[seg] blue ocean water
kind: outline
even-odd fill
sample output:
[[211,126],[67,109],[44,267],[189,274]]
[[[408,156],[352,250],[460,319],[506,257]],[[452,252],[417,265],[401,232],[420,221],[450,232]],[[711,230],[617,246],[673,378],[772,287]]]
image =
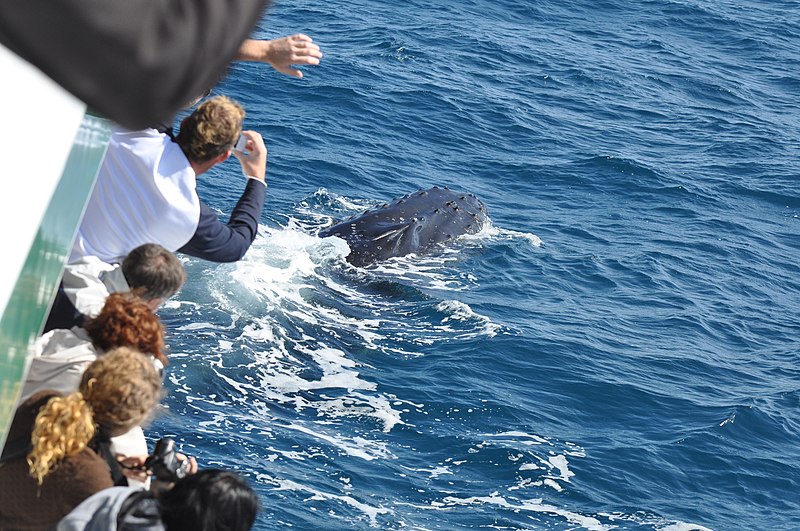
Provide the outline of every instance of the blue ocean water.
[[[280,76],[262,65],[238,64],[214,91],[239,99],[248,109],[247,127],[262,131],[269,146],[268,197],[260,234],[244,262],[222,265],[187,259],[188,285],[161,313],[170,334],[169,409],[150,426],[150,438],[171,435],[204,466],[234,468],[247,476],[263,500],[257,529],[628,529],[659,530],[800,529],[800,175],[800,2],[779,0],[491,1],[394,2],[338,0],[316,4],[282,0],[259,23],[256,35],[267,39],[303,30],[320,43],[326,57],[300,81]],[[343,241],[315,237],[319,229],[369,206],[432,184],[475,193],[487,203],[493,226],[432,256],[401,259],[363,270],[347,266]],[[244,185],[236,162],[228,162],[200,178],[200,196],[223,213],[231,209]]]

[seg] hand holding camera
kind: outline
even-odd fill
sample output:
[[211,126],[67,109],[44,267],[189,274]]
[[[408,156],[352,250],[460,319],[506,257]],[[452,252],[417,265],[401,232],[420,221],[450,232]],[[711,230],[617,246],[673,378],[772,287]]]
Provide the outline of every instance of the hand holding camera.
[[195,462],[176,452],[175,447],[175,443],[173,439],[166,437],[161,439],[157,442],[153,452],[146,460],[144,464],[145,468],[158,480],[172,483],[183,478],[187,475],[196,472],[197,467]]
[[267,148],[261,134],[255,131],[247,130],[242,133],[232,150],[233,155],[239,160],[244,174],[265,182],[267,156]]
[[161,482],[172,483],[188,475],[193,474],[197,471],[197,464],[194,458],[188,458],[182,454],[176,452],[174,439],[169,438],[162,438],[157,442],[152,454],[146,457],[142,456],[127,457],[117,456],[119,464],[123,469],[123,474],[128,478],[143,482],[151,475]]

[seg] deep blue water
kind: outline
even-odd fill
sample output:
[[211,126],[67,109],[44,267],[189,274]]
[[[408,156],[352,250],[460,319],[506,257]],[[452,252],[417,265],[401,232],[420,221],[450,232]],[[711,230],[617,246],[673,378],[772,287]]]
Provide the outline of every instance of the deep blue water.
[[[224,266],[188,259],[189,284],[161,313],[170,334],[169,411],[154,422],[149,436],[174,435],[203,465],[236,468],[251,480],[263,502],[257,529],[634,529],[657,530],[800,529],[800,105],[800,3],[793,1],[492,1],[394,2],[338,0],[316,4],[281,0],[259,24],[256,36],[268,38],[303,30],[320,43],[326,57],[299,82],[259,65],[235,65],[216,91],[239,99],[248,109],[247,126],[263,132],[269,145],[268,196],[261,233],[243,263]],[[434,184],[476,193],[488,205],[493,227],[443,252],[359,271],[345,264],[343,242],[316,238],[319,228],[376,203]],[[230,211],[243,186],[238,163],[231,161],[200,178],[200,196],[223,212]]]

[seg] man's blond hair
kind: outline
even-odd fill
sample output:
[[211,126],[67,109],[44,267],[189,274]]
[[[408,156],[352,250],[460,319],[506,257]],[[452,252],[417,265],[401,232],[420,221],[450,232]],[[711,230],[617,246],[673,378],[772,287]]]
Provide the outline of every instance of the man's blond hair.
[[191,161],[197,163],[207,162],[232,148],[242,131],[242,124],[245,116],[245,112],[242,106],[233,100],[225,96],[216,96],[205,101],[182,123],[177,141],[187,158]]

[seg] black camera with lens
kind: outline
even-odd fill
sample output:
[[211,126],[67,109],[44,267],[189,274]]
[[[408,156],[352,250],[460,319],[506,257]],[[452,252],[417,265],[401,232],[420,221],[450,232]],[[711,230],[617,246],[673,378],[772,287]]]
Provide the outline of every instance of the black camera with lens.
[[145,461],[145,468],[151,472],[159,480],[167,482],[174,482],[185,477],[189,471],[190,463],[188,459],[178,459],[175,447],[175,441],[170,438],[166,437],[158,440],[153,452]]

